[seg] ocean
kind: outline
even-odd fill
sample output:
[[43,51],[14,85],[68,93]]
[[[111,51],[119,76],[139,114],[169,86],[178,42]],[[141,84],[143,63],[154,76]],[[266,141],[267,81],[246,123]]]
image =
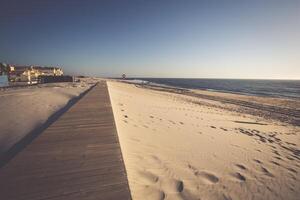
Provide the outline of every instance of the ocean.
[[190,89],[201,89],[208,90],[225,92],[249,95],[264,96],[299,99],[300,101],[300,80],[270,80],[230,79],[196,79],[174,78],[136,78],[127,80],[141,80],[159,84]]

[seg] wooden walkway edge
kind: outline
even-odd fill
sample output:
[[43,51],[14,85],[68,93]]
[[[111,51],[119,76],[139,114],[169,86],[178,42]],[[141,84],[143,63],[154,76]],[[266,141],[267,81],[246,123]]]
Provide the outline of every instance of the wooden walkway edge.
[[94,199],[100,200],[119,199],[131,199],[127,178],[111,106],[107,86],[105,81],[101,81],[56,121],[45,130],[30,144],[25,149],[19,153],[0,169],[0,199],[11,200],[32,200],[85,199],[89,200]]

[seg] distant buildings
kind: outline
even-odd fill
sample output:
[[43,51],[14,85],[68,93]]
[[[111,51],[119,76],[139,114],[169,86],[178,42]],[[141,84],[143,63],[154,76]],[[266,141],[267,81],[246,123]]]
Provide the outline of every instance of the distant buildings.
[[7,75],[10,82],[21,82],[30,84],[37,83],[39,77],[42,76],[62,76],[63,74],[63,70],[59,67],[52,67],[32,66],[16,66],[8,64],[2,63],[0,63],[0,75]]

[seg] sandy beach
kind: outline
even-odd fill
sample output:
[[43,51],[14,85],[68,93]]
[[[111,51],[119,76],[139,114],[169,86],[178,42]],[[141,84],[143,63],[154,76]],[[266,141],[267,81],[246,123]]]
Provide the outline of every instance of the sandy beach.
[[66,107],[68,103],[77,97],[89,88],[96,83],[96,79],[82,79],[81,82],[75,83],[57,83],[37,85],[23,87],[1,88],[0,91],[0,104],[1,116],[0,125],[1,129],[0,140],[0,156],[27,135],[31,132],[33,132],[37,129],[43,127],[49,118],[56,113],[59,114],[60,110]]
[[155,88],[132,84],[110,81],[108,84],[110,96],[131,192],[133,199],[149,199],[153,200],[164,199],[172,200],[181,199],[208,199],[212,200],[253,199],[260,200],[287,199],[294,200],[299,199],[300,193],[300,132],[298,115],[299,101],[261,97],[248,96],[198,90],[184,91],[173,89]]
[[206,200],[300,200],[300,7],[300,0],[272,1],[211,1],[207,0],[185,1],[167,0],[161,1],[113,0],[60,0],[2,0],[0,4],[1,9],[0,54],[0,200]]

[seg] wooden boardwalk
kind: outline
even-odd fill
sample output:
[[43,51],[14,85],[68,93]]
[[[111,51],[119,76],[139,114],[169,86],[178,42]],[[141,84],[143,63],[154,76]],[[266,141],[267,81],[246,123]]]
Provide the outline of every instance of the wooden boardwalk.
[[131,199],[126,173],[122,157],[106,83],[105,81],[101,81],[56,121],[43,132],[31,143],[0,169],[0,200],[43,200],[70,199],[74,200],[81,199],[95,199],[99,200],[120,199],[124,200]]

